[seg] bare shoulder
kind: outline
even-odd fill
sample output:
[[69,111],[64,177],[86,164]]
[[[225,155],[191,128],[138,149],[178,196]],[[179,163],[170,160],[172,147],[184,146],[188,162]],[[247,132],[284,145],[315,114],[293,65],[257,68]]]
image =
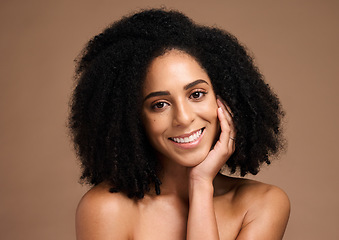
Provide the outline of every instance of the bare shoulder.
[[242,229],[239,235],[238,239],[282,239],[289,218],[290,210],[290,202],[286,193],[281,189],[275,186],[252,180],[241,179],[235,188],[234,199],[240,201],[246,209],[246,212],[243,220]]
[[239,181],[235,188],[235,198],[241,198],[244,202],[249,204],[249,208],[253,205],[262,204],[266,205],[277,204],[281,204],[289,208],[289,199],[287,195],[283,190],[276,186],[256,181],[247,179],[239,179]]
[[225,196],[233,199],[232,202],[239,202],[249,207],[253,204],[259,204],[267,201],[274,200],[272,201],[278,200],[288,205],[289,207],[289,201],[288,197],[284,191],[278,187],[257,181],[248,179],[241,178],[227,177],[229,176],[218,175],[215,180],[214,184],[216,195]]
[[87,192],[80,201],[76,213],[76,231],[78,240],[96,239],[100,240],[111,239],[129,239],[129,235],[132,230],[128,228],[133,224],[126,224],[126,222],[130,220],[129,216],[133,214],[133,206],[134,202],[121,193],[109,193],[109,186],[105,184],[100,184]]

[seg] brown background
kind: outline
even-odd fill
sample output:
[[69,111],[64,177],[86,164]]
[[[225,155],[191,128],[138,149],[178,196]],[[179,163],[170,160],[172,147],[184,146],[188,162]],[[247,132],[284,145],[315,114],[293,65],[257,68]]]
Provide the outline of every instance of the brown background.
[[181,10],[200,23],[222,27],[236,35],[255,55],[257,64],[280,97],[287,114],[286,135],[289,141],[288,151],[269,168],[265,168],[256,178],[279,186],[287,192],[291,199],[292,211],[285,238],[298,240],[339,239],[339,200],[337,171],[339,167],[337,141],[339,132],[338,125],[338,63],[339,51],[338,16],[339,2],[328,0],[297,0],[277,1],[265,0],[229,1],[223,0],[161,1],[144,0],[134,1],[115,1],[101,0],[91,1],[1,0],[0,5],[0,177],[0,240],[74,239],[74,213],[78,201],[87,188],[78,184],[79,170],[65,126],[68,108],[68,101],[72,87],[73,61],[89,38],[98,33],[108,24],[125,14],[140,8],[165,6]]

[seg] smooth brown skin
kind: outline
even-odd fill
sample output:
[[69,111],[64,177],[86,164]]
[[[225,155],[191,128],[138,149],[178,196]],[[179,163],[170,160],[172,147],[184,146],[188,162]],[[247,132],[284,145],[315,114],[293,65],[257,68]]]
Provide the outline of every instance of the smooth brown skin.
[[[220,168],[231,155],[236,147],[233,139],[236,135],[233,125],[231,113],[222,100],[216,100],[210,80],[207,74],[192,57],[177,50],[173,50],[155,59],[150,66],[146,79],[143,93],[145,97],[154,92],[161,92],[166,94],[154,94],[150,97],[145,99],[143,106],[143,118],[145,127],[153,146],[158,152],[158,158],[163,167],[160,177],[162,181],[161,190],[161,195],[156,195],[153,190],[142,199],[137,201],[128,198],[122,193],[109,193],[110,186],[105,183],[101,183],[90,190],[81,200],[77,210],[76,220],[77,240],[137,239],[171,239],[175,240],[184,239],[208,239],[267,240],[282,239],[289,216],[290,207],[288,198],[284,192],[276,187],[251,180],[226,177],[218,173]],[[200,142],[190,149],[183,149],[174,144],[171,138],[196,131],[204,127],[204,132]],[[212,150],[209,150],[215,141],[217,136],[218,138]]]

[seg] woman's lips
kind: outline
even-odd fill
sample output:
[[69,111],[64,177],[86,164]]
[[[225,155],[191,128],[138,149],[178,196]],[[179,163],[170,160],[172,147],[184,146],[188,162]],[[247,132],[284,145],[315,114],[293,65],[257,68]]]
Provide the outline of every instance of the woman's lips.
[[175,137],[168,138],[174,143],[174,144],[182,148],[192,148],[199,144],[199,143],[202,138],[204,131],[205,128],[202,128],[198,130],[189,134],[182,135]]

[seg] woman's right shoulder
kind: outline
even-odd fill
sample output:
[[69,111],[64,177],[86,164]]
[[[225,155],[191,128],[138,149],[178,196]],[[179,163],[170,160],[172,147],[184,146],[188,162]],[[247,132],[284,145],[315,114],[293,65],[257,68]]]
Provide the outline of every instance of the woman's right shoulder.
[[131,222],[132,217],[135,213],[134,201],[121,193],[110,193],[108,184],[103,183],[94,187],[83,196],[78,205],[76,213],[76,228],[77,240],[98,239],[96,240],[115,239],[129,239],[133,225]]

